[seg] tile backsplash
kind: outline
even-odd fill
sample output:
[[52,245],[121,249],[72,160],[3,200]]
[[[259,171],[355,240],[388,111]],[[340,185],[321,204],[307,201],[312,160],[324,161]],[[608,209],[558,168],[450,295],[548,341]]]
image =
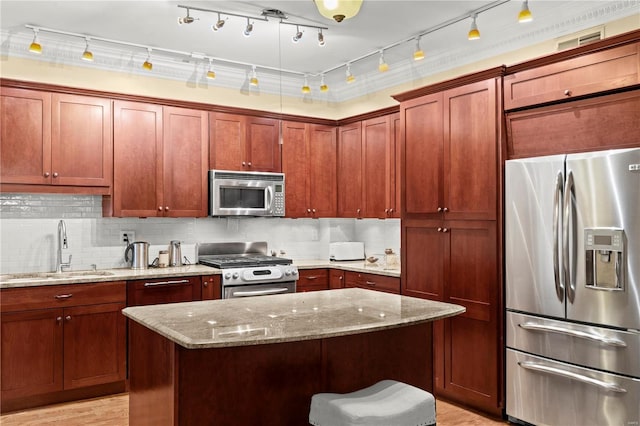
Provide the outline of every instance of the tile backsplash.
[[120,241],[120,232],[124,230],[134,231],[136,240],[150,242],[150,261],[173,240],[181,240],[183,254],[191,261],[195,261],[195,245],[200,242],[247,241],[267,241],[269,249],[277,252],[284,251],[286,257],[297,259],[329,259],[329,242],[342,241],[364,241],[367,255],[383,253],[385,248],[391,248],[400,253],[400,219],[379,220],[375,219],[297,219],[275,218],[102,218],[102,200],[100,196],[45,194],[0,194],[0,273],[53,271],[55,267],[58,221],[64,220],[67,228],[68,248],[63,250],[63,262],[72,254],[72,270],[88,270],[95,264],[98,269],[127,267],[124,260],[125,244]]

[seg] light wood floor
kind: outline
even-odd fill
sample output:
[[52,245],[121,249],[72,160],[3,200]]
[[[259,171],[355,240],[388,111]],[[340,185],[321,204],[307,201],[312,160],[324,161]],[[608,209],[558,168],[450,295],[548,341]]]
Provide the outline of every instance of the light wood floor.
[[[118,395],[50,406],[44,408],[32,409],[0,416],[0,426],[35,426],[46,425],[83,426],[128,426],[128,394]],[[506,425],[508,422],[502,422],[487,418],[473,412],[465,410],[443,401],[437,401],[437,426],[485,426]]]

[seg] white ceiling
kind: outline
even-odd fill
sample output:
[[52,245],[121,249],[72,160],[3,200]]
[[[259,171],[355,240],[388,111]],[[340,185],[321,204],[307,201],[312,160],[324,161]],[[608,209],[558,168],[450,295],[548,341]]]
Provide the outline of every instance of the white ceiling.
[[[79,59],[85,43],[82,38],[57,35],[41,31],[39,37],[44,51],[40,57],[26,52],[33,35],[25,24],[175,51],[171,53],[156,51],[152,53],[153,75],[175,79],[203,79],[209,60],[189,57],[192,52],[213,58],[218,77],[213,84],[246,89],[246,76],[254,64],[257,68],[261,91],[299,96],[304,74],[308,74],[313,96],[330,96],[331,100],[342,101],[529,45],[569,34],[627,16],[638,14],[640,7],[638,0],[603,1],[529,0],[534,22],[519,25],[516,19],[521,6],[521,0],[502,2],[481,0],[411,1],[365,0],[360,13],[354,18],[337,23],[320,16],[311,0],[267,1],[125,1],[20,1],[0,0],[0,23],[3,55],[34,58],[45,61],[139,73],[145,72],[139,67],[147,56],[146,49],[94,41],[90,45],[96,59],[94,63],[85,63]],[[297,44],[290,41],[296,28],[271,18],[266,22],[255,20],[252,37],[242,36],[247,19],[229,16],[224,28],[216,32],[211,31],[211,25],[218,17],[213,13],[191,10],[190,15],[198,20],[188,25],[177,25],[177,18],[186,14],[181,5],[259,17],[263,9],[279,9],[289,16],[285,22],[324,27],[325,47],[317,46],[317,29],[304,27],[304,37]],[[478,14],[477,23],[481,33],[481,40],[470,41],[465,37],[472,20],[468,17],[473,11],[493,5],[497,6]],[[428,58],[418,63],[410,59],[415,48],[415,36],[426,33],[420,43]],[[380,74],[377,69],[379,49],[407,40],[384,52],[390,71]],[[357,79],[355,84],[348,85],[344,82],[346,63],[359,59],[350,66]],[[320,73],[325,73],[330,95],[318,92]],[[442,29],[431,30],[461,18],[465,18]]]

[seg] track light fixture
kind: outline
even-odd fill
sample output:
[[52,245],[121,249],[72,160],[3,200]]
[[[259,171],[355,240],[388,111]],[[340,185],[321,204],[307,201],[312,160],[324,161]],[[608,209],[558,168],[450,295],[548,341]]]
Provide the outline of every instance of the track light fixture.
[[178,19],[177,21],[179,25],[186,24],[190,24],[194,22],[196,18],[191,17],[189,14],[189,8],[186,8],[186,16],[184,17],[178,17]]
[[304,79],[304,83],[301,89],[301,91],[303,94],[307,94],[311,93],[311,90],[309,85],[308,84],[308,75],[305,74]]
[[329,89],[325,82],[324,78],[324,74],[321,74],[320,91],[323,92],[327,92]]
[[152,49],[151,48],[147,48],[147,53],[148,51],[147,57],[145,61],[142,65],[142,68],[148,71],[151,71],[153,67],[153,65],[150,60],[150,57]]
[[325,46],[325,42],[323,32],[322,34],[322,29],[319,29],[318,32],[318,42],[319,46]]
[[251,34],[253,30],[253,24],[251,23],[250,22],[249,18],[247,18],[247,24],[243,32],[243,34],[245,37],[249,37]]
[[296,43],[302,38],[303,34],[302,30],[301,32],[298,25],[296,25],[296,32],[292,39],[293,42]]
[[40,54],[42,53],[42,47],[40,43],[39,44],[38,34],[38,30],[37,28],[33,28],[34,36],[33,40],[29,47],[29,51],[33,53]]
[[249,83],[251,86],[258,87],[258,83],[259,84],[257,76],[256,67],[254,64],[252,67],[252,72],[251,77],[249,81]]
[[352,73],[350,68],[351,64],[349,63],[347,63],[346,74],[346,82],[349,83],[349,84],[354,82],[355,81],[355,77]]
[[384,55],[383,51],[381,49],[379,59],[378,70],[381,72],[385,72],[389,70],[389,65],[385,62]]
[[470,29],[468,33],[468,40],[476,40],[480,38],[480,33],[477,26],[476,21],[477,16],[475,13],[472,17],[472,23]]
[[213,69],[212,60],[210,57],[209,61],[209,65],[208,70],[206,74],[206,78],[212,80],[216,78],[216,74],[214,70]]
[[522,4],[522,6],[518,16],[518,22],[521,23],[531,22],[533,19],[532,13],[529,9],[528,4],[528,0],[524,0]]
[[223,27],[225,23],[225,20],[222,19],[220,13],[218,13],[218,19],[215,24],[214,23],[211,27],[213,31],[217,31]]
[[416,41],[416,46],[415,50],[413,54],[413,58],[415,61],[419,61],[424,59],[425,55],[423,50],[422,50],[420,46],[420,42],[421,38],[417,36]]
[[86,44],[85,49],[82,55],[82,59],[89,62],[93,62],[94,60],[93,54],[89,49],[89,37],[85,38],[85,42]]

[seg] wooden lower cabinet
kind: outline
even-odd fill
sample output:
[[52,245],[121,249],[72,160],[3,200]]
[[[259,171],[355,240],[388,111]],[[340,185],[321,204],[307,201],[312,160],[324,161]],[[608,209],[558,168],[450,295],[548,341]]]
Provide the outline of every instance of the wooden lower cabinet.
[[63,401],[123,391],[126,372],[126,323],[121,311],[125,306],[126,296],[124,282],[84,284],[3,289],[1,295],[1,340],[0,353],[2,365],[1,374],[1,399],[3,412]]
[[299,277],[296,286],[296,292],[316,291],[321,290],[327,290],[330,288],[329,283],[329,269],[307,269],[299,270]]
[[202,286],[201,292],[202,296],[202,300],[213,300],[222,298],[221,285],[221,275],[214,275],[210,276],[201,276]]
[[396,277],[393,277],[376,274],[356,272],[352,271],[344,271],[344,277],[345,287],[358,287],[367,289],[387,292],[389,293],[400,294],[400,279]]
[[341,270],[331,269],[329,271],[329,285],[330,289],[344,288],[345,284],[345,272]]

